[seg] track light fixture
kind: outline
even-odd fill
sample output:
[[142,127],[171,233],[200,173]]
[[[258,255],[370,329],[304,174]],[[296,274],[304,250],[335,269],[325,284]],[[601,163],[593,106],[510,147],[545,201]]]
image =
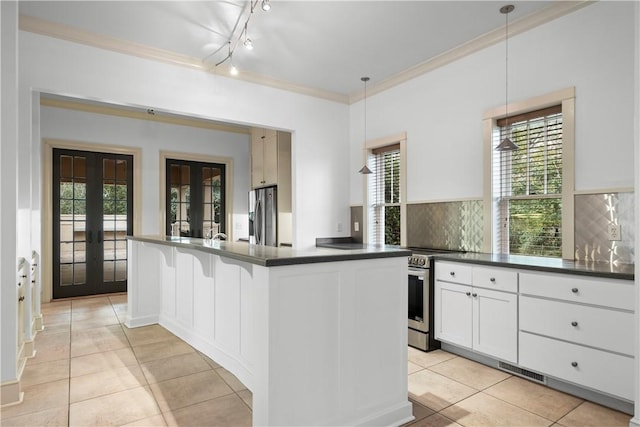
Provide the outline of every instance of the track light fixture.
[[[231,62],[229,71],[232,76],[238,75],[239,71],[233,62],[233,53],[241,40],[244,47],[248,50],[253,50],[254,45],[252,39],[248,37],[248,24],[254,12],[255,8],[260,0],[252,0],[250,3],[250,12],[244,24],[242,31],[234,43],[232,42],[233,34],[228,43],[228,52],[227,56],[214,65],[217,67],[227,61]],[[261,6],[264,11],[267,11],[271,9],[271,5],[269,0],[262,0]],[[208,58],[218,53],[223,48],[221,47],[207,57]],[[235,32],[235,28],[233,32]]]
[[245,24],[244,31],[244,40],[243,44],[247,50],[253,50],[253,45],[252,41],[247,35],[247,24]]
[[506,5],[500,8],[500,13],[504,14],[506,22],[505,27],[505,116],[506,120],[505,127],[505,138],[495,148],[496,151],[513,151],[519,148],[508,136],[509,131],[508,108],[508,14],[512,12],[515,7],[512,5]]

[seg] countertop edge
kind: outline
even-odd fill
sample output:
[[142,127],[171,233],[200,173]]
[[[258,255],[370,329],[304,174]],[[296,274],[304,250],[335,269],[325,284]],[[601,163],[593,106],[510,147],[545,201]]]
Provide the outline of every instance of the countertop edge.
[[[361,252],[354,250],[353,252],[335,249],[335,253],[323,253],[311,254],[306,251],[302,251],[298,256],[295,252],[295,249],[288,247],[282,249],[292,251],[291,256],[271,256],[267,255],[263,256],[255,256],[239,253],[229,249],[203,245],[202,239],[198,239],[199,244],[177,240],[163,240],[158,236],[125,236],[129,240],[138,241],[142,242],[187,249],[196,250],[221,256],[231,259],[265,267],[273,267],[346,261],[400,257],[407,257],[411,255],[411,251],[403,249],[398,249],[378,251],[367,251],[366,249]],[[279,248],[275,248],[268,247],[267,250],[277,252]],[[247,243],[241,242],[242,245],[250,245]]]
[[[501,260],[476,258],[472,259],[468,258],[469,254],[438,254],[433,256],[433,260],[447,261],[472,264],[486,265],[507,268],[516,268],[526,270],[566,274],[583,276],[598,277],[634,281],[635,277],[634,273],[618,272],[598,270],[588,270],[586,266],[575,265],[573,261],[563,261],[574,266],[552,266],[527,263],[510,260]],[[487,254],[480,254],[488,257],[493,255]]]

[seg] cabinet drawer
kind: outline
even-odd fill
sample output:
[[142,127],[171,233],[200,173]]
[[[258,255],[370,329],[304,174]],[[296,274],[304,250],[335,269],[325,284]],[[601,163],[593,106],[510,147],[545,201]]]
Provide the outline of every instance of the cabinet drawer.
[[518,290],[518,273],[514,270],[496,268],[492,268],[473,266],[473,286],[516,293]]
[[520,323],[520,330],[531,332],[547,336],[629,355],[634,355],[635,336],[634,317],[633,313],[543,299],[521,296],[519,313]]
[[579,277],[570,275],[562,275],[538,273],[534,274],[528,273],[520,273],[519,277],[520,289],[520,294],[532,295],[565,300],[567,301],[598,305],[629,310],[634,310],[635,296],[634,282],[632,281],[598,278]]
[[541,373],[629,400],[634,400],[634,357],[628,357],[539,336],[521,332],[519,336],[520,340],[519,361],[521,366]]
[[468,285],[472,284],[472,267],[466,264],[437,261],[435,264],[435,279],[448,282],[457,283]]

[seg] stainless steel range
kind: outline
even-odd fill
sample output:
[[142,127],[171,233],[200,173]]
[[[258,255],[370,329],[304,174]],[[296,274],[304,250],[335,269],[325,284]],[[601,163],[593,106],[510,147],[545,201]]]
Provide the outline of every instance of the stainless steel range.
[[433,284],[432,257],[436,254],[458,252],[453,251],[419,248],[410,248],[412,251],[412,255],[408,257],[408,345],[424,351],[430,351],[440,348],[440,342],[436,340],[430,332],[434,321],[433,312]]

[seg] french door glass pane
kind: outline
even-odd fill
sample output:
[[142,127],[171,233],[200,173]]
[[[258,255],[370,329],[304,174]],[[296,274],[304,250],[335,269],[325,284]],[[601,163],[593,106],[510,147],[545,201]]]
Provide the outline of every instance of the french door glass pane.
[[58,220],[59,232],[59,246],[60,286],[81,285],[86,283],[86,193],[86,158],[81,156],[62,155],[60,159],[59,186],[59,194],[60,212]]
[[220,232],[221,194],[222,173],[221,169],[213,167],[202,167],[202,180],[203,220],[203,232],[210,230],[214,233]]
[[189,236],[191,227],[190,210],[190,167],[185,165],[171,165],[170,170],[170,185],[171,197],[170,212],[172,228],[172,234],[178,234],[184,236]]
[[100,237],[103,241],[103,273],[105,282],[126,281],[126,261],[127,257],[126,244],[127,226],[128,222],[127,197],[128,191],[126,178],[127,166],[127,161],[121,159],[103,158],[103,226]]

